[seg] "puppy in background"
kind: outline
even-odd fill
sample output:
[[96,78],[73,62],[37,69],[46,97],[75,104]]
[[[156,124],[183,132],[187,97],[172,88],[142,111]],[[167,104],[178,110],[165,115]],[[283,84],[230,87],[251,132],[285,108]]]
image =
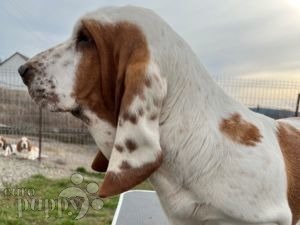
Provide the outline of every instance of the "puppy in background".
[[0,155],[5,155],[6,153],[7,146],[7,142],[5,138],[1,136],[0,137]]
[[16,150],[17,155],[22,157],[25,158],[32,160],[36,160],[37,159],[39,155],[39,151],[38,147],[32,145],[28,138],[26,137],[22,137],[20,141],[17,143]]
[[0,155],[2,155],[6,157],[11,155],[15,153],[16,146],[14,145],[8,144],[7,140],[4,137],[0,136]]

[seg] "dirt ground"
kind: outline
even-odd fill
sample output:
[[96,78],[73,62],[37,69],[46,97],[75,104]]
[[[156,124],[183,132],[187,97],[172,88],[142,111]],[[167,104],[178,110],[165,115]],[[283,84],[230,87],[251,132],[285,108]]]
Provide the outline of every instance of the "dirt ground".
[[[0,156],[0,189],[6,184],[12,184],[16,183],[33,175],[37,174],[41,174],[47,177],[52,178],[57,178],[69,176],[79,167],[84,167],[87,171],[91,170],[90,166],[97,152],[97,149],[95,145],[86,145],[70,144],[62,143],[51,140],[43,140],[42,147],[42,159],[40,163],[38,160],[35,161],[19,158],[13,155],[8,157]],[[19,137],[9,136],[5,136],[10,144],[17,143]],[[32,137],[29,137],[33,144],[34,145],[38,146],[38,140]]]

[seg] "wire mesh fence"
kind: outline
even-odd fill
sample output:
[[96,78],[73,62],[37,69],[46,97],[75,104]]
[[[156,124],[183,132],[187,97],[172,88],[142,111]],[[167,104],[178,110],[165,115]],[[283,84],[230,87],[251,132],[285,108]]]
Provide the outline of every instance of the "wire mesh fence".
[[219,85],[231,96],[244,104],[254,111],[260,113],[264,114],[275,119],[285,118],[290,117],[297,115],[297,104],[299,104],[300,82],[296,81],[269,80],[251,79],[245,79],[217,77],[216,80]]
[[[253,110],[257,112],[262,113],[275,119],[294,116],[297,103],[297,98],[300,91],[300,83],[289,81],[273,81],[244,79],[217,77],[216,81],[227,93]],[[40,125],[39,120],[41,115],[38,106],[33,102],[21,80],[15,71],[0,71],[0,135],[8,135],[38,137]],[[82,122],[67,113],[53,113],[46,110],[42,110],[42,135],[44,140],[46,139],[52,141],[81,144],[92,144],[94,142]]]

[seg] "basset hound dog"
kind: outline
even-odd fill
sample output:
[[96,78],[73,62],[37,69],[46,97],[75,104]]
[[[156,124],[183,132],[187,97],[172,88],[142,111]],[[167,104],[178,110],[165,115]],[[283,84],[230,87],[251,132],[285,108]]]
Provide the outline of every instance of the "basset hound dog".
[[19,141],[16,146],[16,154],[21,157],[24,158],[32,160],[36,160],[38,158],[39,154],[39,148],[35,146],[33,146],[29,139],[26,137],[22,137]]
[[92,165],[95,170],[107,171],[99,193],[100,197],[109,197],[128,190],[148,178],[157,192],[163,207],[171,223],[175,225],[295,225],[300,217],[300,130],[284,121],[279,122],[265,116],[253,112],[227,95],[215,82],[201,64],[189,45],[169,26],[151,10],[131,6],[103,8],[85,15],[77,22],[70,38],[64,42],[35,56],[19,68],[19,72],[33,99],[39,104],[57,112],[70,112],[84,122],[101,150]]
[[9,144],[5,137],[0,136],[0,155],[4,156],[6,157],[11,155],[14,154],[13,148],[11,144]]
[[6,139],[4,137],[0,136],[0,155],[6,155],[7,143]]

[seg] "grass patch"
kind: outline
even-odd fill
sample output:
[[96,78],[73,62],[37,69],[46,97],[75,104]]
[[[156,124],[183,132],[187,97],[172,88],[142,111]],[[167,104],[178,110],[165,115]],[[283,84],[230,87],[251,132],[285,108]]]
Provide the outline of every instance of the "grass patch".
[[[69,178],[51,180],[40,175],[36,175],[27,180],[26,180],[15,186],[8,186],[1,193],[0,200],[1,204],[0,213],[0,224],[7,225],[77,225],[107,225],[111,224],[114,212],[118,202],[118,197],[114,197],[109,199],[104,200],[104,204],[102,210],[95,210],[90,207],[88,212],[81,220],[75,220],[75,217],[79,214],[80,208],[85,199],[81,198],[71,198],[76,207],[73,207],[70,202],[67,209],[62,208],[60,211],[57,205],[60,193],[67,188],[74,187],[75,185],[71,182]],[[87,184],[101,182],[101,179],[85,179],[81,184],[77,185],[80,189],[86,191]],[[46,218],[46,210],[45,203],[48,198],[49,209],[48,218]],[[30,210],[32,199],[36,199],[35,205],[35,210]],[[55,209],[51,210],[50,201],[51,199],[55,201]],[[90,203],[91,201],[98,196],[89,194]],[[25,202],[29,203],[27,211],[25,209]],[[66,206],[65,202],[61,200],[62,206]],[[39,206],[38,200],[41,198],[42,202]],[[35,192],[33,196],[28,196],[28,194],[32,195],[34,189]],[[20,207],[23,210],[18,210],[18,204]]]
[[[68,188],[72,188],[76,187],[87,193],[87,185],[93,183],[97,184],[101,183],[103,179],[103,175],[86,171],[86,170],[78,168],[76,172],[81,174],[85,178],[80,184],[76,185],[71,182],[70,178],[56,179],[49,179],[41,175],[36,175],[14,186],[7,186],[4,190],[0,192],[0,224],[3,225],[97,225],[110,225],[116,208],[117,207],[119,196],[103,200],[104,204],[102,210],[95,210],[91,207],[89,207],[89,211],[82,219],[78,220],[73,219],[79,214],[81,206],[84,201],[84,198],[71,198],[72,202],[68,200],[68,208],[59,210],[57,204],[60,193]],[[152,188],[148,182],[144,182],[136,187],[135,189],[140,189],[151,190]],[[98,196],[94,194],[87,194],[90,202]],[[51,211],[51,204],[51,200],[55,200],[55,208]],[[48,199],[49,212],[46,211],[45,203]],[[35,204],[31,204],[32,199],[36,199]],[[28,202],[27,210],[25,210],[25,202]],[[31,205],[36,206],[34,210],[30,209]],[[39,205],[38,200],[42,199],[42,203]],[[72,203],[77,206],[77,210],[73,207]],[[18,205],[20,206],[20,210],[18,210]],[[66,206],[64,203],[62,206]]]
[[87,171],[84,167],[79,167],[76,169],[76,173],[77,172],[85,176],[99,178],[99,179],[103,179],[104,177],[104,173],[100,173],[92,172]]

